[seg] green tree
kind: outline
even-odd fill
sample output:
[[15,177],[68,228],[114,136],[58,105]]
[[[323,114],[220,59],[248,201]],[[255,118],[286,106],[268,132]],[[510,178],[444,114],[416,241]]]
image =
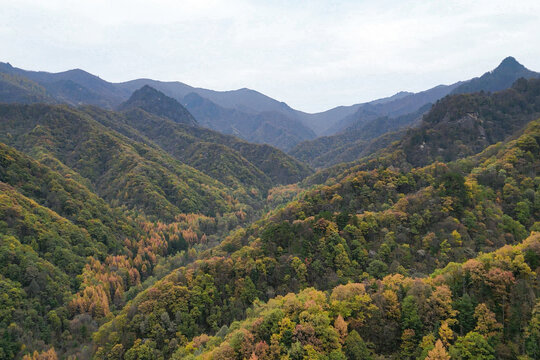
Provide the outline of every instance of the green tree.
[[530,220],[530,214],[531,216],[530,210],[529,201],[521,201],[517,203],[514,210],[516,215],[515,215],[517,220],[526,226],[529,224]]
[[368,264],[367,272],[372,276],[376,278],[381,279],[388,274],[388,265],[381,261],[381,260],[376,259],[372,261],[371,261],[369,265]]
[[461,297],[455,301],[454,306],[458,312],[457,317],[459,328],[459,335],[463,336],[470,331],[474,330],[475,324],[474,313],[475,309],[474,305],[470,296],[466,293]]
[[401,313],[401,321],[402,329],[410,329],[414,330],[416,335],[420,336],[423,326],[418,311],[418,306],[415,297],[411,295],[404,297],[402,304]]
[[525,333],[525,348],[527,355],[534,359],[540,359],[540,300],[538,300],[533,310],[532,316]]
[[373,354],[364,341],[360,336],[357,331],[353,330],[349,334],[345,340],[344,349],[345,354],[348,360],[373,360]]
[[154,350],[150,345],[150,341],[143,343],[141,339],[137,339],[132,347],[125,353],[124,358],[127,360],[153,360],[157,359],[156,353],[155,355]]
[[450,347],[450,354],[453,359],[472,360],[495,360],[494,350],[487,341],[485,337],[476,332],[469,332],[465,337],[458,337],[454,345]]
[[401,340],[400,355],[400,359],[413,359],[416,352],[417,346],[418,348],[414,330],[410,329],[405,329],[402,334]]
[[417,358],[417,360],[424,360],[427,356],[430,351],[434,348],[435,344],[435,336],[431,333],[429,333],[429,334],[423,337],[421,343],[420,341],[419,348],[420,354]]

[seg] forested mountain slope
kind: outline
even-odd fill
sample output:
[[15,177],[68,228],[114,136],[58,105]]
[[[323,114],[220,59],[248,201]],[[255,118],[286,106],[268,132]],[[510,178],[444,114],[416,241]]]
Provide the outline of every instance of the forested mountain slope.
[[[381,279],[366,276],[361,282],[340,285],[327,292],[309,288],[272,299],[267,303],[256,303],[248,313],[247,319],[229,328],[223,328],[214,336],[200,335],[173,353],[171,358],[220,359],[237,359],[244,358],[273,359],[287,356],[292,359],[316,358],[335,359],[375,359],[378,354],[403,359],[433,359],[436,355],[449,354],[454,359],[498,359],[512,358],[519,354],[526,354],[529,360],[540,357],[540,305],[537,286],[540,254],[540,233],[534,233],[520,245],[508,246],[462,263],[453,263],[423,279],[407,277],[401,274],[388,275]],[[132,354],[150,349],[149,343],[138,343]]]
[[[112,321],[101,328],[95,336],[98,358],[112,351],[130,356],[144,352],[169,356],[201,333],[215,334],[223,326],[243,317],[256,298],[266,300],[311,286],[324,291],[346,282],[371,277],[381,279],[392,272],[409,276],[424,276],[452,261],[465,261],[482,252],[492,251],[506,244],[515,244],[525,239],[530,230],[538,228],[539,213],[537,172],[539,165],[540,121],[533,121],[519,138],[491,148],[476,156],[450,164],[437,163],[410,171],[388,168],[351,173],[332,186],[320,186],[303,194],[300,199],[260,221],[232,235],[216,249],[210,250],[200,261],[176,271],[147,291],[142,293]],[[377,341],[400,338],[384,336]],[[400,351],[395,347],[389,347],[386,352]],[[399,307],[409,306],[405,300]]]
[[[123,205],[163,219],[172,219],[177,212],[200,212],[213,215],[243,208],[236,205],[238,201],[256,207],[271,186],[299,181],[310,173],[309,169],[276,149],[248,143],[207,130],[182,124],[135,109],[120,114],[95,108],[77,109],[56,106],[34,105],[29,106],[3,105],[0,113],[2,134],[0,140],[36,157],[46,154],[74,170],[88,180],[100,195],[118,205]],[[227,186],[233,186],[234,191],[228,191]],[[176,158],[165,153],[159,146]]]
[[21,344],[34,345],[36,340],[51,343],[62,327],[61,321],[69,317],[66,305],[81,286],[81,274],[90,257],[103,261],[109,254],[114,255],[125,253],[124,241],[127,237],[136,238],[143,233],[140,226],[120,211],[112,209],[108,204],[70,176],[64,176],[5,145],[0,143],[0,279],[2,294],[0,317],[0,359],[12,358],[19,352]]
[[175,214],[182,212],[200,212],[214,215],[218,212],[233,211],[236,201],[227,194],[225,185],[174,159],[158,148],[149,146],[129,139],[107,128],[80,111],[63,106],[37,105],[0,105],[0,141],[12,146],[37,158],[45,154],[57,159],[89,180],[97,193],[115,206],[121,205],[163,219],[174,219]]
[[[122,208],[114,208],[85,186],[80,175],[63,167],[60,173],[36,161],[5,145],[0,143],[0,290],[0,359],[9,359],[23,355],[28,350],[46,350],[52,346],[61,354],[74,354],[79,357],[88,357],[89,335],[95,331],[104,318],[121,309],[125,302],[164,274],[170,266],[178,266],[196,257],[198,251],[219,242],[226,232],[246,219],[243,213],[227,213],[213,217],[196,214],[177,213],[172,221],[149,221],[143,217],[132,218]],[[40,162],[58,165],[58,160],[44,154]]]
[[231,188],[231,194],[234,194],[233,190],[238,191],[245,201],[252,202],[260,202],[270,187],[282,184],[289,184],[300,180],[312,172],[308,167],[270,146],[247,143],[232,137],[228,137],[203,128],[187,127],[147,113],[139,110],[121,114],[115,114],[96,108],[85,108],[84,112],[89,114],[96,120],[130,138],[147,143],[155,144],[180,161],[189,165],[218,180]]
[[55,100],[48,96],[45,88],[30,80],[16,75],[0,72],[0,101],[8,103],[24,103],[47,102],[53,103]]
[[139,79],[124,83],[114,84],[79,69],[56,73],[29,71],[14,67],[7,63],[0,63],[0,102],[19,103],[62,103],[72,105],[93,105],[108,109],[115,109],[141,87],[150,86],[187,105],[202,125],[229,134],[239,136],[248,141],[273,145],[282,149],[289,149],[301,141],[314,138],[316,134],[296,117],[297,112],[286,105],[250,89],[221,92],[197,88],[178,82],[163,82],[147,79]]
[[[32,73],[32,80],[15,68],[4,78],[14,101],[33,103],[41,96],[60,102],[67,89],[72,85],[100,105],[0,104],[0,359],[39,357],[118,359],[202,358],[206,359],[257,358],[321,359],[378,358],[429,359],[449,353],[452,358],[524,359],[539,357],[538,292],[540,209],[540,80],[520,79],[509,89],[493,93],[455,94],[439,100],[418,124],[412,114],[396,122],[392,116],[354,125],[349,131],[365,139],[341,148],[344,158],[370,156],[322,170],[303,181],[311,169],[272,146],[254,144],[195,125],[186,108],[159,91],[145,86],[119,108],[130,92],[111,98],[111,84],[78,70],[62,74]],[[404,99],[408,93],[370,105],[376,106]],[[333,150],[340,136],[325,139]],[[271,98],[253,105],[275,106]],[[330,158],[317,155],[319,163],[330,163]],[[233,91],[222,101],[234,101]],[[263,95],[246,90],[247,97]],[[338,150],[329,154],[338,159]]]
[[[60,352],[73,352],[83,357],[89,334],[96,330],[100,322],[147,285],[142,285],[174,264],[181,264],[197,256],[195,251],[219,242],[230,229],[256,215],[247,205],[231,197],[232,189],[174,160],[158,148],[131,140],[102,125],[87,113],[61,106],[35,105],[1,105],[2,141],[8,142],[33,156],[38,162],[5,145],[0,142],[0,234],[2,238],[0,254],[2,294],[10,294],[8,298],[2,297],[0,320],[1,359],[23,354],[25,349],[44,349],[44,345],[53,346]],[[183,178],[190,192],[200,186],[205,200],[191,211],[199,214],[187,214],[189,210],[171,209],[156,201],[163,198],[173,206],[198,199],[185,192],[180,201],[165,192],[167,183],[159,176],[161,171],[177,184]],[[247,152],[259,153],[259,162],[272,166],[281,153],[277,150],[230,139]],[[118,114],[94,108],[93,111],[117,120]],[[256,205],[260,210],[264,205],[260,193]],[[143,217],[133,218],[137,213],[149,215],[151,222]],[[207,216],[200,214],[209,205]],[[244,189],[244,196],[255,196]],[[232,150],[221,144],[223,152]],[[219,208],[219,200],[228,207]]]
[[[59,353],[88,357],[89,335],[109,316],[120,309],[127,300],[174,268],[193,260],[201,250],[219,243],[228,231],[256,217],[265,206],[265,196],[272,186],[301,180],[311,170],[275,148],[252,144],[196,126],[181,123],[149,113],[135,106],[123,113],[108,111],[96,107],[72,108],[62,105],[4,105],[0,106],[0,187],[1,285],[3,294],[10,294],[11,299],[2,298],[0,359],[19,357],[27,350],[44,350],[53,345]],[[185,146],[186,153],[175,159],[174,146]],[[206,174],[186,164],[201,167]]]
[[[177,124],[155,118],[150,118],[147,114],[135,111],[137,108],[151,114],[160,116],[160,113],[144,107],[131,106],[125,111],[129,125],[139,130],[167,151],[187,163],[191,164],[190,158],[198,159],[194,156],[182,153],[185,151],[190,152],[189,147],[194,143],[199,144],[205,142],[208,147],[213,143],[225,146],[237,152],[254,166],[268,176],[274,184],[287,184],[298,181],[310,173],[310,168],[295,160],[278,150],[267,145],[250,144],[235,137],[224,135],[214,131],[200,127],[184,126],[180,124],[189,124],[189,116],[182,121],[173,121]],[[158,91],[152,92],[148,90],[145,96],[148,101],[153,102],[152,98],[158,97],[170,102],[175,100]],[[210,165],[218,159],[210,155],[203,155],[198,158],[207,162],[206,169],[216,169]],[[222,148],[221,151],[221,157],[225,155]]]
[[[318,134],[331,135],[339,133],[352,126],[357,128],[372,120],[383,117],[393,118],[417,112],[421,108],[440,99],[451,92],[460,93],[468,93],[480,91],[497,91],[507,88],[520,77],[530,78],[539,77],[538,73],[529,70],[509,56],[497,68],[481,77],[448,85],[442,85],[416,93],[399,92],[393,96],[365,103],[348,106],[340,106],[323,112],[311,114],[296,110],[283,103],[251,89],[241,89],[229,91],[216,91],[194,87],[180,82],[166,82],[147,79],[140,79],[114,84],[79,69],[56,73],[29,71],[16,68],[7,63],[0,63],[0,72],[5,79],[0,81],[0,92],[5,102],[18,102],[31,103],[38,102],[96,105],[111,110],[130,97],[133,92],[144,86],[151,86],[184,104],[203,126],[229,134],[237,135],[248,141],[269,144],[288,151],[300,142],[314,139]],[[12,81],[14,77],[18,79],[16,84]],[[21,82],[28,83],[21,86]]]
[[494,93],[482,93],[451,95],[438,101],[424,117],[420,125],[407,131],[400,140],[388,147],[355,162],[340,164],[318,172],[305,180],[305,184],[320,184],[332,178],[340,178],[354,171],[392,166],[407,169],[428,164],[434,161],[451,161],[474,154],[512,134],[530,120],[540,117],[540,79],[520,79],[509,89]]
[[520,79],[510,89],[491,94],[479,93],[446,97],[437,103],[429,113],[424,117],[422,125],[417,129],[412,130],[402,141],[402,147],[407,156],[407,160],[415,166],[426,164],[436,159],[444,161],[449,161],[476,153],[489,145],[500,141],[540,114],[540,80],[536,79],[528,80]]
[[[391,133],[418,123],[423,114],[429,111],[433,103],[447,94],[465,94],[483,91],[484,92],[500,91],[511,87],[518,78],[530,79],[540,77],[540,74],[529,70],[510,57],[506,59],[494,70],[485,74],[481,77],[447,87],[443,86],[432,89],[422,93],[407,95],[392,101],[361,106],[355,115],[351,115],[349,120],[343,119],[349,126],[335,135],[322,137],[312,140],[302,142],[288,153],[316,168],[327,167],[343,162],[350,162],[369,155],[375,150],[379,150],[382,147],[372,146],[373,140],[382,135],[386,135],[377,141],[380,145],[386,138],[385,146],[400,138],[404,133]],[[481,94],[477,96],[489,97],[491,94]],[[465,104],[455,104],[456,109]],[[441,115],[433,111],[433,116]],[[479,107],[478,103],[469,105]],[[507,101],[516,101],[512,98]],[[456,131],[461,134],[461,129]],[[503,131],[503,136],[508,133]]]

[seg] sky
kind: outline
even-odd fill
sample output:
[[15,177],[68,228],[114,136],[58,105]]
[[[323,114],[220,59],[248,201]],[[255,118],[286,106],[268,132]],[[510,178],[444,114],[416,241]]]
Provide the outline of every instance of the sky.
[[170,81],[180,81],[193,86],[219,90],[251,88],[306,112],[317,112],[341,105],[349,105],[388,96],[400,91],[421,91],[440,84],[448,84],[478,76],[494,68],[507,56],[513,56],[529,69],[540,71],[540,0],[499,1],[405,0],[347,1],[215,0],[91,0],[62,1],[58,0],[0,0],[0,60],[24,69],[57,72],[78,67],[114,83],[142,77]]

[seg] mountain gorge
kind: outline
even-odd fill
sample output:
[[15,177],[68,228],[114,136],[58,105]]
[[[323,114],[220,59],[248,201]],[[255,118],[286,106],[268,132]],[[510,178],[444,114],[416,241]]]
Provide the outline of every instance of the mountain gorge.
[[115,85],[79,70],[56,74],[23,71],[0,63],[0,359],[322,359],[535,359],[540,357],[540,178],[540,78],[509,57],[498,68],[478,78],[417,93],[402,92],[388,98],[308,115],[250,89],[222,92],[196,88],[180,83],[141,79]]

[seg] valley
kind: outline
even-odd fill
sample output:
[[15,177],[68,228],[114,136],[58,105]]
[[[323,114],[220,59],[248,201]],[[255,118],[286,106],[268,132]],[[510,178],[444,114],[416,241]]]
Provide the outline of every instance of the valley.
[[142,79],[113,84],[80,69],[57,73],[24,70],[0,62],[0,359],[420,359],[535,359],[540,357],[540,176],[540,75],[508,56],[499,66],[479,77],[414,93],[403,91],[389,97],[309,115],[254,90],[213,91],[181,83]]

